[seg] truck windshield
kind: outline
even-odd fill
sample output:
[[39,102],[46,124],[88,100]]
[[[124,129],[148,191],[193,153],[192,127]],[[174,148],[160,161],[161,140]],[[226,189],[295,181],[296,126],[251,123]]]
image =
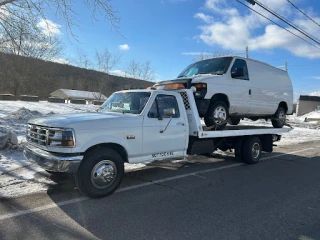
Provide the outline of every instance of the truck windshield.
[[123,113],[140,114],[144,108],[151,94],[152,93],[146,92],[121,92],[119,93],[115,93],[110,96],[107,100],[98,110],[98,112],[119,112]]
[[222,58],[218,58],[208,59],[191,64],[178,75],[178,78],[185,77],[190,77],[195,75],[206,74],[221,75],[225,73],[227,71],[232,59],[232,57],[220,57]]

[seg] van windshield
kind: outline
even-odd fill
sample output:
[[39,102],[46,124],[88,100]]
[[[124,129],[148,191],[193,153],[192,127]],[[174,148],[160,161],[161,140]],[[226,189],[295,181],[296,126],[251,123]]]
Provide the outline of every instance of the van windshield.
[[225,74],[232,60],[232,57],[222,57],[220,58],[216,58],[203,60],[192,64],[190,65],[185,69],[178,75],[178,78],[185,77],[190,77],[195,75],[206,74],[220,75]]
[[141,113],[150,97],[151,93],[149,92],[119,92],[111,95],[107,100],[98,110],[98,112],[117,112],[124,113],[139,114]]

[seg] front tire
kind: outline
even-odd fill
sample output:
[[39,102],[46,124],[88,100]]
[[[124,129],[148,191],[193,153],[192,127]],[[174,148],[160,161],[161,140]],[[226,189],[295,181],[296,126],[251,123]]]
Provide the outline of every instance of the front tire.
[[123,178],[124,174],[124,163],[122,158],[117,152],[112,149],[108,148],[100,148],[94,150],[90,152],[85,156],[81,165],[80,166],[76,175],[76,183],[81,193],[88,196],[92,198],[99,198],[107,196],[113,193],[119,186]]
[[220,102],[216,102],[210,105],[206,115],[204,118],[205,123],[207,127],[211,127],[212,126],[217,130],[222,130],[226,126],[228,118],[229,118],[229,110],[227,105],[223,102],[219,101]]
[[276,112],[274,116],[273,115],[272,124],[275,129],[276,128],[282,128],[284,126],[286,119],[286,112],[284,108],[279,106],[279,107]]

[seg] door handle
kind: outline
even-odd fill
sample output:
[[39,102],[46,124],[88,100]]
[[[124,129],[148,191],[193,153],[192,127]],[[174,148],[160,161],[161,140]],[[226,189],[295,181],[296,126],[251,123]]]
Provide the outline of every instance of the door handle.
[[249,89],[249,95],[251,95],[251,89]]
[[178,122],[177,125],[185,126],[183,125],[186,125],[182,122]]

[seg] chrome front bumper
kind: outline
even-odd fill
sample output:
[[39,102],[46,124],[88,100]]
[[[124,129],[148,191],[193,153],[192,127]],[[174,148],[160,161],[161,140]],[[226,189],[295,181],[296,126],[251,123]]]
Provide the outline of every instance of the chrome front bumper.
[[79,155],[73,156],[75,155],[62,154],[58,155],[53,153],[48,152],[39,148],[33,146],[29,144],[25,146],[24,151],[24,155],[27,159],[36,163],[43,168],[50,171],[57,172],[76,173],[81,162],[83,158],[83,156]]

